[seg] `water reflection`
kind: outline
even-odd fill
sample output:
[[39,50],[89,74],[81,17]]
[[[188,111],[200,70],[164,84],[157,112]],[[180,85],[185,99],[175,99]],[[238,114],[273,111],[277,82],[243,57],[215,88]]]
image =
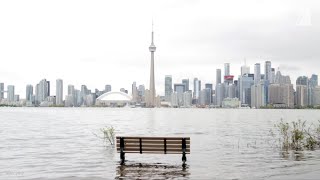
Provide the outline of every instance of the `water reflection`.
[[186,165],[184,168],[183,166],[171,165],[156,163],[151,164],[139,163],[135,163],[131,164],[127,162],[126,161],[126,165],[119,165],[116,169],[116,175],[115,179],[172,179],[176,178],[185,179],[189,179],[190,174],[188,170],[190,166]]
[[312,155],[304,154],[307,152],[299,151],[289,151],[291,152],[286,151],[282,151],[280,154],[283,159],[288,160],[299,161],[303,161],[314,158]]

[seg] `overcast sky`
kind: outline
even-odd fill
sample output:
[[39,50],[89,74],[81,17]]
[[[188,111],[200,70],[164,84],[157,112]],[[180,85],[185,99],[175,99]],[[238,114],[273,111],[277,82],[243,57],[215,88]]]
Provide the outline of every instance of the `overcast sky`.
[[9,84],[15,85],[17,93],[24,99],[26,84],[36,85],[42,78],[52,81],[52,94],[55,94],[55,82],[57,78],[63,79],[65,92],[68,84],[74,84],[78,90],[83,83],[91,89],[97,88],[103,90],[105,84],[111,84],[114,90],[118,90],[123,87],[131,91],[132,81],[149,86],[150,60],[150,53],[148,49],[151,41],[151,22],[154,21],[155,43],[157,50],[155,54],[155,76],[157,94],[164,94],[164,75],[173,75],[173,83],[180,82],[182,78],[189,78],[191,83],[194,77],[198,77],[203,83],[215,83],[215,70],[219,68],[223,69],[223,64],[227,62],[231,63],[231,74],[238,76],[240,72],[240,67],[246,58],[252,73],[254,63],[262,63],[262,74],[265,60],[272,60],[272,66],[280,69],[283,74],[290,75],[293,83],[298,75],[320,74],[320,1],[268,0],[254,0],[214,1],[186,0],[182,1],[166,0],[153,1],[149,0],[141,1],[136,0],[98,1],[65,0],[45,1],[18,1],[0,1],[0,82],[5,82],[5,87]]

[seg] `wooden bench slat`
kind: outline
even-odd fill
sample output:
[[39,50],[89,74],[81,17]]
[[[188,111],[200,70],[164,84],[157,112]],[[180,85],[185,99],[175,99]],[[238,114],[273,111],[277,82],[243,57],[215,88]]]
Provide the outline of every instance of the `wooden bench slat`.
[[[158,152],[164,151],[164,149],[156,148],[142,148],[142,153],[149,151],[160,151]],[[170,151],[178,152],[182,152],[182,149],[178,148],[168,148],[166,149],[168,153]],[[139,151],[140,153],[140,148],[135,147],[133,148],[126,148],[125,147],[124,152],[127,151]],[[187,147],[186,152],[190,152],[190,148],[188,148]],[[117,151],[120,151],[120,148],[117,148]]]
[[[157,148],[162,148],[162,149],[164,148],[164,144],[143,144],[142,142],[142,148],[146,148],[150,147]],[[180,148],[181,150],[182,146],[181,144],[180,144],[167,144],[167,148]],[[125,148],[134,147],[140,147],[140,144],[134,143],[136,144],[125,144]],[[186,145],[186,148],[190,148],[190,145]],[[120,145],[117,145],[117,147],[120,147]]]
[[[164,144],[164,140],[143,140],[142,138],[142,143],[149,144]],[[169,144],[182,144],[182,141],[180,140],[167,140],[166,143]],[[129,140],[124,139],[124,143],[140,143],[140,140],[128,139]],[[190,144],[190,140],[186,140],[186,144]],[[117,140],[117,144],[120,144],[120,140]]]
[[[143,152],[143,154],[165,154],[164,152],[156,151],[146,151],[148,152]],[[180,152],[167,152],[166,154],[183,154]],[[139,151],[123,151],[126,153],[139,153]],[[190,152],[186,152],[186,154],[190,154]]]
[[141,139],[139,138],[143,139],[156,140],[161,140],[165,139],[170,140],[181,140],[183,138],[187,139],[185,140],[190,140],[190,137],[133,137],[121,136],[117,136],[116,139],[120,139],[121,137],[125,139]]

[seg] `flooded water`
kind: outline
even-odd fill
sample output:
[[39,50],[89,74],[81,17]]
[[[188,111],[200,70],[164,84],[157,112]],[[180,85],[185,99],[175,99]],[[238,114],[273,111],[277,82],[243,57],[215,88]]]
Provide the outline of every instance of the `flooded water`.
[[[320,111],[314,110],[272,110],[238,109],[133,109],[101,108],[0,108],[0,179],[153,179],[293,179],[320,179],[320,151],[308,151],[298,154],[283,154],[277,149],[269,131],[281,118],[286,121],[299,120],[306,120],[310,123],[320,121]],[[116,130],[116,135],[149,136],[186,136],[191,138],[191,154],[187,156],[187,166],[182,168],[181,155],[133,154],[126,154],[126,165],[120,166],[119,155],[114,147],[105,143],[94,134],[101,135],[100,128],[105,126],[113,126]]]

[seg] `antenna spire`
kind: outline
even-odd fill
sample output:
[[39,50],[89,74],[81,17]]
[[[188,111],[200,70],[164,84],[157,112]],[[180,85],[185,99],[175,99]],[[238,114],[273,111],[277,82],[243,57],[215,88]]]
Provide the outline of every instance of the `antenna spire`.
[[153,39],[154,41],[154,37],[153,26],[153,17],[152,19],[152,44],[154,44]]

